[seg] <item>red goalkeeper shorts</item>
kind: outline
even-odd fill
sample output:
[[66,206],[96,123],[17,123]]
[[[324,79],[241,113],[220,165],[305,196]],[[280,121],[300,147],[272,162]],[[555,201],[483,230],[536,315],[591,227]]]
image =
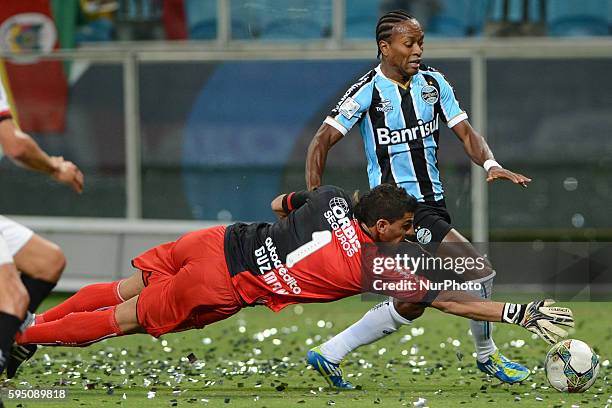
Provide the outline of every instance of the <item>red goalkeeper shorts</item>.
[[224,252],[224,239],[225,227],[221,226],[188,233],[174,242],[163,244],[146,251],[132,261],[133,266],[141,270],[145,287],[139,296],[137,307],[137,317],[140,324],[148,333],[156,337],[168,333],[203,327],[208,324],[228,318],[239,311],[245,304],[233,287],[226,263]]

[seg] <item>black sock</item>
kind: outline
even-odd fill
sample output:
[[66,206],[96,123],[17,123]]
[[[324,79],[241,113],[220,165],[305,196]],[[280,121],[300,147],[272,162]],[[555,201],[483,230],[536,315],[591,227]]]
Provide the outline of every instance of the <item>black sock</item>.
[[13,315],[2,312],[0,312],[0,373],[3,371],[12,346],[14,342],[14,337],[21,324],[21,319]]
[[28,292],[30,297],[30,301],[28,309],[31,313],[34,313],[38,307],[56,285],[56,283],[52,283],[38,279],[32,278],[22,273],[21,277],[22,281]]

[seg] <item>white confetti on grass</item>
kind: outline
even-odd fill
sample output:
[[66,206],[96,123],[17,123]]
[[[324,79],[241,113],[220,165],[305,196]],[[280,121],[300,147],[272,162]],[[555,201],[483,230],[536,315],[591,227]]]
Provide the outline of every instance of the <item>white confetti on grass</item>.
[[413,402],[413,406],[418,407],[424,407],[426,403],[426,399],[421,397],[419,397],[418,400]]
[[411,327],[411,333],[413,337],[419,336],[424,334],[425,330],[423,327],[419,327],[417,328],[413,327],[412,329]]

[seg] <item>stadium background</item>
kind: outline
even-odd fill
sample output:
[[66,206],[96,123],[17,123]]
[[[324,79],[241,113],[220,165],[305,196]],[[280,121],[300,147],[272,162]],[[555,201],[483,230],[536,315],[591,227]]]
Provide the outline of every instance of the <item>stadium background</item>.
[[[105,260],[118,267],[113,277],[129,273],[128,259],[139,250],[197,226],[241,220],[273,220],[268,201],[280,192],[303,188],[306,147],[323,119],[352,81],[376,64],[373,32],[377,17],[383,8],[410,7],[426,26],[425,62],[445,72],[475,127],[486,135],[498,161],[535,179],[524,192],[502,182],[484,189],[481,169],[473,169],[454,135],[443,128],[439,154],[448,205],[458,229],[477,240],[606,240],[610,238],[609,201],[611,197],[612,97],[610,24],[612,17],[610,1],[484,1],[290,0],[54,1],[31,0],[27,2],[12,1],[4,12],[2,49],[20,124],[49,152],[63,155],[81,165],[87,177],[85,194],[71,197],[62,187],[1,161],[0,182],[6,193],[0,194],[1,213],[11,214],[60,243],[69,256],[65,287],[78,287],[84,265],[91,264],[91,247],[106,248],[111,254],[88,266],[88,279],[111,278]],[[363,144],[356,128],[330,154],[324,181],[350,189],[367,189]],[[41,12],[54,19],[58,39],[49,47],[46,31],[32,23],[20,24],[10,17],[29,11]],[[56,123],[41,131],[46,118],[60,110]],[[46,71],[55,75],[46,81],[33,81]],[[44,96],[45,86],[55,88]]]
[[[558,252],[529,264],[523,256],[525,249],[549,241],[587,241],[569,246],[571,255],[601,244],[600,263],[610,265],[612,171],[612,0],[3,0],[0,9],[0,72],[10,91],[20,124],[49,152],[77,162],[86,175],[86,190],[80,197],[39,175],[19,169],[6,159],[0,160],[0,214],[10,215],[61,245],[69,262],[58,291],[71,291],[89,283],[117,279],[133,273],[129,260],[140,251],[194,229],[235,220],[273,220],[268,203],[279,192],[303,188],[306,147],[326,114],[356,77],[375,65],[374,23],[382,11],[403,6],[416,15],[426,27],[425,62],[446,73],[474,127],[486,135],[498,161],[535,179],[526,190],[500,182],[486,188],[483,170],[471,165],[455,135],[443,127],[439,154],[448,207],[459,230],[476,241],[505,246],[510,259],[494,260],[496,268],[507,268],[516,279],[559,262]],[[158,340],[142,335],[106,340],[85,349],[43,348],[24,368],[15,382],[0,380],[0,387],[69,387],[69,400],[39,406],[175,406],[190,403],[217,405],[284,407],[294,403],[312,406],[426,405],[433,406],[601,406],[611,403],[609,362],[612,340],[609,324],[612,303],[564,302],[577,316],[576,336],[594,346],[602,361],[601,377],[587,394],[563,395],[548,388],[541,364],[549,346],[513,326],[495,325],[495,340],[506,355],[530,366],[534,373],[528,383],[509,387],[484,378],[473,366],[471,341],[464,321],[431,311],[396,335],[358,350],[348,358],[344,370],[362,390],[342,394],[322,388],[322,380],[304,366],[305,351],[360,318],[371,304],[356,296],[331,305],[296,305],[273,316],[264,308],[250,308],[205,330],[168,335]],[[349,189],[367,189],[363,145],[355,129],[331,151],[324,180]],[[496,285],[495,297],[529,302],[535,296],[516,284],[510,297]],[[68,293],[56,293],[41,306],[42,311],[65,299]],[[577,272],[587,276],[588,265],[576,263]],[[508,274],[499,269],[498,284]]]

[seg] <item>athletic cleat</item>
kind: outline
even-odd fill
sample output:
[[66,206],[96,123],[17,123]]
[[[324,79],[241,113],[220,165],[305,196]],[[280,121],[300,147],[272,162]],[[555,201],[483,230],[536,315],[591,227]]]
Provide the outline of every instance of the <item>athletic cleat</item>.
[[488,360],[484,363],[477,361],[477,367],[483,372],[493,376],[503,382],[510,383],[514,383],[522,381],[528,378],[530,374],[530,370],[527,368],[519,364],[508,359],[497,350],[496,352],[489,356]]
[[28,360],[34,355],[37,350],[37,345],[23,345],[25,346],[14,345],[11,350],[11,353],[8,359],[6,370],[7,378],[11,379],[15,377],[18,369],[24,362]]
[[307,363],[322,375],[330,386],[339,389],[351,390],[355,388],[351,383],[343,379],[343,373],[339,364],[333,363],[326,359],[322,354],[319,347],[315,347],[307,352]]

